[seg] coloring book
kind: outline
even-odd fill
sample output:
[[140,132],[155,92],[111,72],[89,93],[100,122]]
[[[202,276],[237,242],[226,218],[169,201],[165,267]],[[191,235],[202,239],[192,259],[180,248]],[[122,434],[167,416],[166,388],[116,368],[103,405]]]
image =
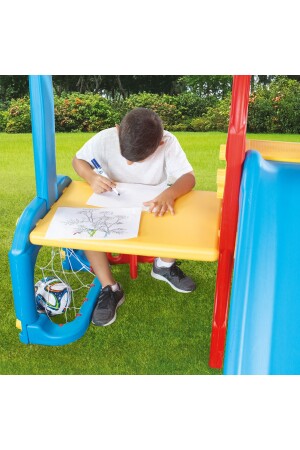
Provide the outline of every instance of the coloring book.
[[96,240],[127,239],[137,237],[138,235],[141,213],[141,208],[82,208],[60,207],[56,210],[45,236],[49,239],[81,239]]

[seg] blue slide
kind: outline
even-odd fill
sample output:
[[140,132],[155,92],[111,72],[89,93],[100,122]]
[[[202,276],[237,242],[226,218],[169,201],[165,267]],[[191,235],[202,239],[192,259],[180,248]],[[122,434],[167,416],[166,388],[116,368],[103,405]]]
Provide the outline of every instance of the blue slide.
[[249,151],[245,161],[241,186],[239,219],[235,263],[230,304],[228,327],[224,366],[224,374],[300,374],[300,164],[265,161],[257,151]]

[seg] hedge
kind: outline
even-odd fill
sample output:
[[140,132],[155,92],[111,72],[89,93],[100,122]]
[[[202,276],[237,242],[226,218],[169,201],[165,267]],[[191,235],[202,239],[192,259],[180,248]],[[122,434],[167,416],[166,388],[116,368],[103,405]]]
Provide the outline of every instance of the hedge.
[[[149,93],[145,93],[135,94],[130,96],[122,102],[114,102],[93,93],[87,94],[72,93],[68,95],[64,95],[60,97],[54,95],[55,113],[55,127],[57,132],[84,131],[98,131],[113,126],[120,121],[125,114],[134,107],[143,107],[152,109],[160,115],[163,121],[165,128],[172,130],[184,130],[189,129],[191,120],[196,116],[203,114],[211,104],[216,103],[216,99],[212,98],[204,99],[193,93],[185,93],[177,96],[161,95]],[[11,101],[8,111],[1,113],[0,120],[0,130],[12,133],[30,132],[31,128],[30,121],[30,108],[29,97]]]
[[158,113],[162,120],[166,129],[182,131],[189,129],[191,120],[196,117],[206,112],[209,106],[216,104],[217,100],[212,97],[204,99],[193,93],[185,93],[175,96],[153,94],[143,92],[145,93],[135,94],[130,96],[125,100],[124,100],[122,109],[123,115],[134,107],[143,107],[151,109]]
[[[55,123],[56,131],[62,132],[79,131],[87,131],[96,132],[119,123],[125,113],[135,107],[144,107],[152,109],[161,116],[165,128],[171,131],[222,131],[227,132],[229,116],[231,96],[229,95],[222,100],[217,100],[214,96],[204,98],[189,92],[174,96],[165,94],[161,95],[143,92],[139,94],[135,94],[122,101],[115,102],[96,94],[82,94],[76,93],[54,97],[55,111]],[[259,86],[251,93],[249,101],[248,132],[255,132],[300,133],[300,82],[282,77],[278,77],[267,86]],[[0,112],[0,131],[5,131],[9,133],[31,132],[29,97],[25,97],[20,99],[11,101],[8,110]]]

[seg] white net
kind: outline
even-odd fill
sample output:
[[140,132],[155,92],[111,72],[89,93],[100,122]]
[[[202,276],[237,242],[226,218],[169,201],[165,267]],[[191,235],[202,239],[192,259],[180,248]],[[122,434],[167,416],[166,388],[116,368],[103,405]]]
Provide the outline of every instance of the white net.
[[92,284],[95,276],[86,262],[84,258],[82,258],[72,249],[53,248],[43,247],[39,253],[35,267],[35,284],[40,281],[49,277],[53,277],[63,283],[70,287],[70,303],[66,310],[61,314],[53,315],[46,309],[42,312],[48,315],[49,319],[57,323],[66,323],[72,321],[79,315],[79,311],[82,304],[86,299],[87,292]]

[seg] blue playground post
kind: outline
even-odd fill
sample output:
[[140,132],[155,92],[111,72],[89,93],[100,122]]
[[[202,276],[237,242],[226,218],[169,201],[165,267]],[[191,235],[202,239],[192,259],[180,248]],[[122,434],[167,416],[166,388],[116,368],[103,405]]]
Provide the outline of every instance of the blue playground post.
[[55,138],[54,102],[51,76],[29,76],[33,144],[34,152],[36,186],[37,196],[25,209],[18,221],[11,249],[9,255],[14,301],[17,319],[17,327],[21,330],[20,339],[23,343],[33,343],[47,345],[63,345],[74,341],[82,336],[88,327],[94,304],[101,288],[99,282],[95,281],[87,296],[86,300],[80,310],[80,314],[74,321],[62,326],[55,324],[45,315],[38,314],[36,310],[34,286],[34,270],[36,259],[41,246],[32,245],[29,239],[30,233],[34,228],[39,220],[43,218],[71,181],[68,176],[56,176]]
[[32,132],[36,181],[36,187],[37,197],[44,199],[47,205],[48,211],[52,205],[58,198],[56,168],[55,143],[54,101],[52,91],[52,81],[51,77],[31,76],[29,79],[31,110]]

